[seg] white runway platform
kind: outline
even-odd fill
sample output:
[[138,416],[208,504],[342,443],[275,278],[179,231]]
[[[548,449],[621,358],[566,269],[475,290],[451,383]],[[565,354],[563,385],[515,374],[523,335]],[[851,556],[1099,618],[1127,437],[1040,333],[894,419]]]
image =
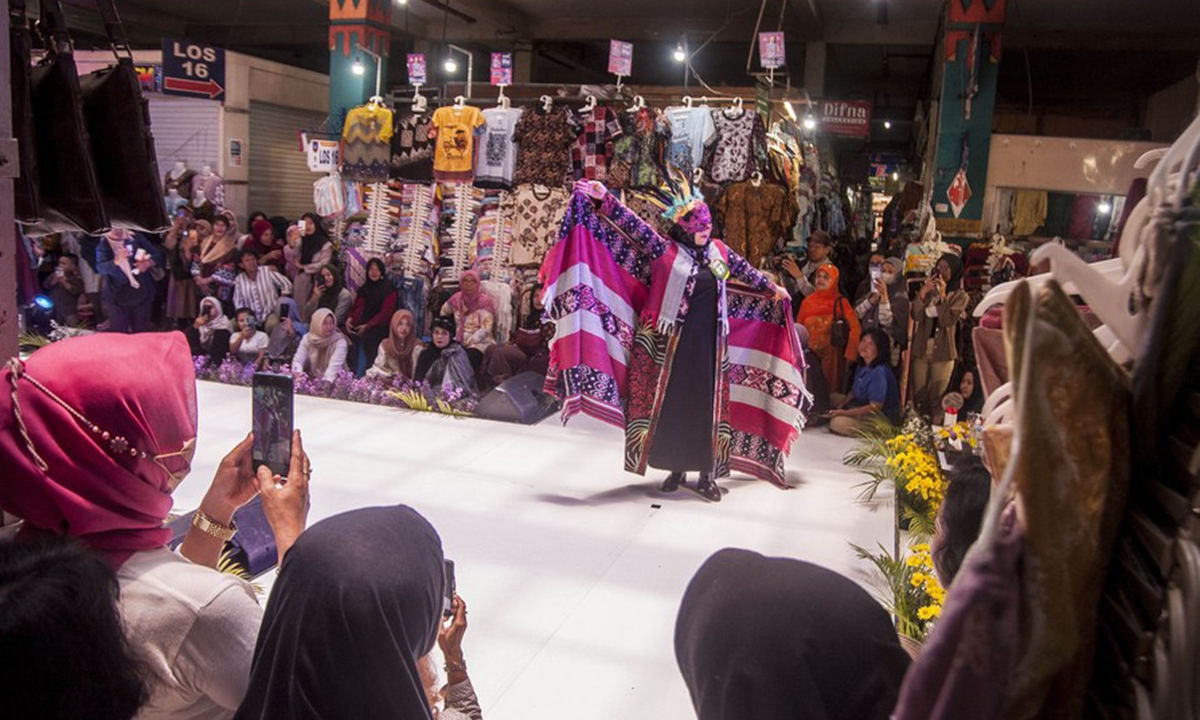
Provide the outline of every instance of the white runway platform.
[[[807,559],[868,583],[864,567],[848,544],[891,546],[891,508],[868,509],[855,502],[860,477],[842,466],[839,459],[851,443],[818,428],[801,436],[787,466],[793,489],[785,492],[767,483],[735,478],[723,483],[730,491],[720,504],[710,504],[686,490],[663,496],[656,489],[665,472],[641,478],[621,471],[622,433],[582,416],[564,428],[554,417],[533,428],[302,397],[296,397],[296,419],[314,466],[310,523],[351,508],[407,503],[425,515],[441,533],[447,556],[456,561],[459,590],[471,609],[464,653],[487,720],[612,720],[630,718],[680,719],[695,718],[673,655],[674,619],[686,584],[705,558],[722,547],[744,547],[770,555]],[[203,382],[198,387],[200,415],[199,447],[193,472],[176,493],[176,509],[191,510],[200,501],[220,457],[249,431],[250,389]]]

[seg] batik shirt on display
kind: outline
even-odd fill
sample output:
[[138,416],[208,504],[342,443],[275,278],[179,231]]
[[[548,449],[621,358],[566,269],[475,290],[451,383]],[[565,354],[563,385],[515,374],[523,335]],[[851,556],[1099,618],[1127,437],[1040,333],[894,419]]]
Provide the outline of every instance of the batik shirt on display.
[[730,185],[722,194],[715,207],[723,228],[723,238],[730,248],[741,255],[754,267],[762,267],[764,260],[794,221],[785,188],[779,185],[763,182],[756,186],[750,181]]
[[342,133],[341,172],[343,178],[361,182],[387,182],[390,164],[390,143],[393,132],[393,112],[382,105],[369,104],[349,110]]
[[575,178],[607,182],[610,164],[613,154],[613,142],[623,134],[615,110],[605,107],[597,107],[589,112],[581,112],[576,119],[581,131],[572,148],[572,156],[574,164]]
[[518,145],[517,163],[514,180],[515,185],[537,184],[560,188],[565,184],[572,170],[571,147],[578,134],[571,113],[565,108],[555,107],[547,114],[539,108],[524,113],[517,124],[513,139]]
[[436,150],[434,158],[434,174],[438,182],[472,182],[474,175],[474,152],[476,136],[482,134],[485,123],[483,113],[476,107],[442,107],[434,113],[432,120],[433,129],[436,133]]
[[673,107],[666,110],[665,114],[670,126],[671,137],[667,160],[668,164],[680,170],[690,177],[693,169],[700,166],[703,160],[705,148],[714,138],[716,131],[712,115],[707,107],[692,108],[682,107]]
[[391,162],[390,177],[406,182],[430,183],[434,180],[433,163],[436,141],[433,133],[432,118],[428,113],[408,113],[402,116],[398,114],[391,142]]
[[524,266],[539,267],[545,258],[546,254],[557,238],[559,227],[569,202],[569,197],[566,191],[560,187],[550,188],[543,186],[522,185],[511,196],[506,210],[511,228],[512,242],[510,261],[513,266]]
[[712,120],[717,130],[718,136],[709,166],[709,174],[714,181],[723,183],[747,180],[751,172],[761,169],[766,150],[765,129],[757,113],[743,109],[739,110],[712,110]]
[[656,109],[642,108],[636,113],[620,113],[623,134],[614,144],[614,156],[610,166],[609,187],[616,188],[659,187],[663,181],[662,169],[664,161],[664,150],[671,137],[670,127],[664,115]]
[[516,160],[516,147],[512,140],[516,125],[522,114],[522,109],[491,108],[483,111],[486,126],[476,164],[475,173],[475,184],[479,187],[510,190],[512,184]]

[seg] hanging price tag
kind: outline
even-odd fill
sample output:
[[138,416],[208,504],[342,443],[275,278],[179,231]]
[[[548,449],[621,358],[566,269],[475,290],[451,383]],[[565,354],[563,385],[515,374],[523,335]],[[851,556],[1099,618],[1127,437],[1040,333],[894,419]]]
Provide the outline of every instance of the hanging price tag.
[[782,67],[786,64],[786,56],[784,32],[764,32],[759,34],[759,42],[760,60],[763,68],[770,69],[776,69]]
[[495,86],[511,86],[513,83],[513,57],[512,53],[502,52],[493,52],[491,55],[491,84]]
[[632,75],[632,64],[633,44],[616,40],[612,40],[610,46],[610,53],[608,70],[611,74],[627,77]]
[[417,86],[421,86],[425,85],[427,81],[426,62],[426,57],[423,53],[407,54],[408,79],[410,85]]

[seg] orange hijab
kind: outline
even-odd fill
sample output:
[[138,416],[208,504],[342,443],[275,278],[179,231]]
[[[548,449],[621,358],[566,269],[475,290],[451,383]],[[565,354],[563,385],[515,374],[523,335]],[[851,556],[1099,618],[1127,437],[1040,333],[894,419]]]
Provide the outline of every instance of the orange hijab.
[[[852,305],[838,289],[839,271],[833,264],[821,265],[816,273],[827,273],[832,279],[831,287],[826,290],[818,290],[806,298],[802,303],[796,319],[797,323],[805,326],[811,331],[811,341],[813,348],[829,346],[829,331],[835,319],[835,303],[841,303],[840,310],[842,317],[850,326],[850,338],[843,355],[850,361],[857,356],[857,350],[861,329]],[[820,319],[824,322],[811,322]]]

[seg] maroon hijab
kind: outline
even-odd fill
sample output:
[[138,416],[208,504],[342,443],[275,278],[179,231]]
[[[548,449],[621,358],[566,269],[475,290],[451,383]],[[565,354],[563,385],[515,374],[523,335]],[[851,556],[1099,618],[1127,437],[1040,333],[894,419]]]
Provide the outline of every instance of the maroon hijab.
[[27,528],[77,537],[105,555],[118,567],[134,553],[164,546],[171,534],[162,525],[172,505],[171,492],[189,469],[197,428],[194,368],[186,340],[181,333],[124,335],[107,333],[64,340],[38,350],[23,363],[13,358],[0,371],[0,467],[4,468],[0,491],[0,508],[26,520]]

